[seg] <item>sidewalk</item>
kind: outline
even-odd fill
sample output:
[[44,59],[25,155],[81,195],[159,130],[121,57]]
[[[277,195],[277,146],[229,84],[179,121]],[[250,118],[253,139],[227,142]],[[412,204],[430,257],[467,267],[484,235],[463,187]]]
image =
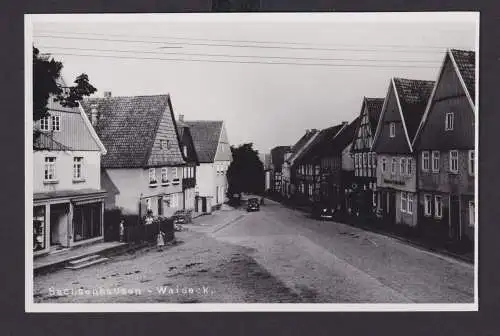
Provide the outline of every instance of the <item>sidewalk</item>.
[[[474,263],[474,253],[472,252],[454,251],[452,245],[446,245],[446,243],[439,244],[420,237],[411,237],[378,225],[371,225],[355,219],[355,218],[348,220],[344,220],[337,218],[334,221],[369,231],[396,239],[411,246],[447,256],[469,263]],[[297,206],[289,204],[285,204],[282,202],[277,202],[283,206],[300,212],[309,213],[310,209],[307,207]],[[266,198],[266,201],[271,201],[270,199]]]

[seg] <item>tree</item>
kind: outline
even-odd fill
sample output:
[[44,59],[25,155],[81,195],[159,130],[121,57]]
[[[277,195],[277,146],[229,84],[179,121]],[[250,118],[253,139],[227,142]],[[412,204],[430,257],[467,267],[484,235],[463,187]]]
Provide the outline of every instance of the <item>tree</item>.
[[253,143],[246,143],[237,147],[231,146],[231,150],[233,159],[228,169],[227,175],[228,183],[228,191],[229,195],[242,192],[255,193],[263,193],[265,186],[265,182],[264,167],[258,156],[258,151],[253,149]]
[[33,121],[36,121],[51,114],[47,107],[48,100],[50,96],[54,96],[61,105],[65,107],[75,107],[79,106],[79,102],[84,96],[88,96],[98,91],[90,84],[88,76],[84,73],[76,77],[73,86],[63,87],[60,84],[60,74],[63,67],[62,63],[46,56],[42,55],[38,49],[33,46]]

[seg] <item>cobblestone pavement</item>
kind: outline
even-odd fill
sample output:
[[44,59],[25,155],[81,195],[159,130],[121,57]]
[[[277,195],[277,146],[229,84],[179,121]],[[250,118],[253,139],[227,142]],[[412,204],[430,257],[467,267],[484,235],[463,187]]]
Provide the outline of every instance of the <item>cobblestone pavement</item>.
[[[214,215],[206,219],[205,225],[192,225],[189,230],[176,233],[181,243],[159,252],[155,248],[117,257],[107,263],[76,271],[66,270],[35,277],[35,302],[305,302],[360,303],[444,303],[473,302],[473,269],[471,265],[408,246],[394,239],[338,223],[312,220],[300,212],[291,210],[269,200],[258,212],[248,213],[236,210],[224,213],[225,218]],[[92,295],[92,290],[122,288],[136,291],[139,295],[134,294]],[[90,290],[89,295],[72,295],[54,291],[67,288]],[[191,289],[193,293],[182,293]]]

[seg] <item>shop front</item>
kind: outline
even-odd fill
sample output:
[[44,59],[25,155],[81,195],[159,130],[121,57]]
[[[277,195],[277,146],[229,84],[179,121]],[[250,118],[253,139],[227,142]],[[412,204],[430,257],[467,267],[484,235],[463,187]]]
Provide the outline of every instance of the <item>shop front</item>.
[[61,193],[60,195],[34,194],[33,215],[33,252],[35,256],[42,254],[50,253],[80,245],[98,241],[103,239],[103,226],[104,198],[106,195],[104,191],[95,191],[77,195],[65,195]]

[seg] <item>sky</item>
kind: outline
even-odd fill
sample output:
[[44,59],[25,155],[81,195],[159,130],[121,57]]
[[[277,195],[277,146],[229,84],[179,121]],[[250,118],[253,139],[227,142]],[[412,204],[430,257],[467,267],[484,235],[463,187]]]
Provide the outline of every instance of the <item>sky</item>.
[[322,129],[346,121],[351,121],[359,114],[363,97],[385,97],[391,76],[436,81],[446,48],[475,50],[477,32],[476,15],[452,14],[352,14],[208,14],[199,15],[173,14],[148,16],[120,15],[40,15],[32,16],[32,42],[43,53],[49,53],[64,64],[62,73],[67,83],[84,72],[98,91],[94,96],[101,97],[105,91],[111,91],[114,97],[170,93],[175,115],[184,115],[184,120],[224,120],[231,145],[252,142],[259,152],[267,152],[275,146],[292,145],[310,128]]

